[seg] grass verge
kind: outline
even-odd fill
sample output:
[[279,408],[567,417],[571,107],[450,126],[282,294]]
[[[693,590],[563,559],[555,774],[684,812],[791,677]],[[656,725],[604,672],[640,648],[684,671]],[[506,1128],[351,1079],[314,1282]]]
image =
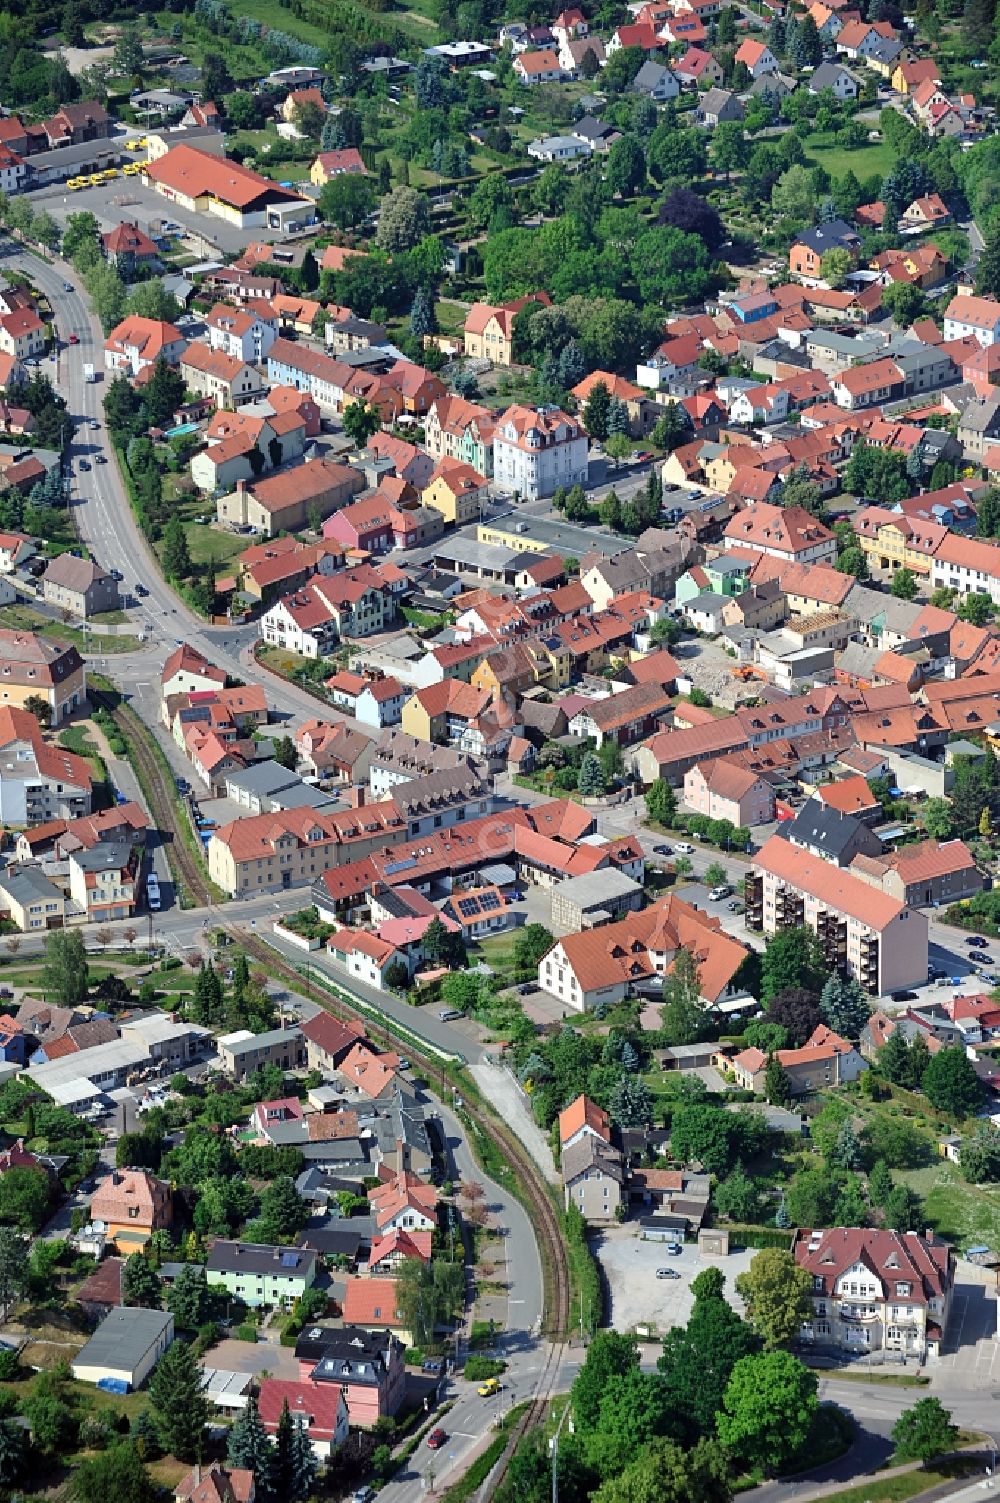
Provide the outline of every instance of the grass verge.
[[[228,896],[209,877],[201,843],[192,827],[187,808],[177,792],[174,774],[159,743],[137,716],[133,716],[135,724],[129,734],[142,735],[162,769],[174,820],[168,827],[176,837],[184,843],[198,864],[209,896],[213,903],[228,902]],[[194,907],[194,896],[188,892],[175,864],[170,859],[170,848],[168,844],[164,848],[171,871],[180,908]],[[129,761],[138,780],[149,810],[153,811],[155,801],[140,762],[129,757]],[[91,682],[106,694],[111,695],[116,704],[120,702],[120,696],[110,681],[98,675],[91,675]]]
[[32,632],[44,637],[58,640],[77,647],[80,652],[91,657],[133,652],[141,649],[143,645],[136,636],[85,632],[59,622],[26,606],[10,605],[0,608],[0,624],[13,629]]
[[968,1457],[959,1457],[944,1461],[937,1461],[930,1467],[899,1473],[876,1480],[870,1478],[859,1486],[836,1492],[838,1503],[903,1503],[954,1481],[981,1472],[982,1462]]
[[503,1419],[497,1433],[486,1448],[468,1468],[462,1478],[441,1495],[442,1503],[465,1503],[486,1480],[501,1457],[509,1439],[510,1433],[528,1407],[526,1402],[514,1407]]

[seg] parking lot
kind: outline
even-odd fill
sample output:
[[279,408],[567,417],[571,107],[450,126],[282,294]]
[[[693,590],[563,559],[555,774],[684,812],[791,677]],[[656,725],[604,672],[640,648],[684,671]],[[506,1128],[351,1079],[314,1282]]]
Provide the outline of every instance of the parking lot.
[[[690,1281],[707,1266],[717,1266],[727,1276],[726,1294],[733,1306],[743,1315],[744,1307],[735,1292],[735,1277],[747,1270],[754,1255],[754,1250],[739,1250],[724,1258],[700,1256],[694,1242],[685,1243],[679,1256],[671,1256],[665,1243],[640,1240],[636,1220],[604,1230],[594,1236],[591,1246],[601,1265],[610,1297],[609,1324],[620,1332],[632,1332],[640,1325],[651,1327],[654,1332],[661,1333],[676,1325],[686,1325],[693,1304]],[[679,1279],[658,1279],[656,1273],[659,1268],[669,1268],[680,1275]]]
[[264,240],[276,238],[263,227],[255,227],[251,236],[249,232],[217,216],[192,212],[167,199],[150,187],[146,187],[140,177],[119,177],[101,185],[71,191],[63,184],[54,184],[30,193],[30,201],[35,210],[46,209],[62,227],[70,214],[88,211],[96,216],[103,231],[116,227],[123,219],[135,223],[150,236],[158,235],[164,220],[177,224],[215,243],[223,253],[237,253],[245,247],[249,238]]

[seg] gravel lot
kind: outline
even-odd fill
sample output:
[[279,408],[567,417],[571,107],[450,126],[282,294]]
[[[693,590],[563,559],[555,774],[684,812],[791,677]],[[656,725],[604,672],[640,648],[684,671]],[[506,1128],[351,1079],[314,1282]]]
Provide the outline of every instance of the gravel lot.
[[[693,1302],[689,1287],[691,1279],[709,1265],[717,1266],[727,1275],[726,1295],[742,1315],[744,1308],[735,1291],[734,1284],[737,1276],[748,1268],[754,1254],[754,1250],[740,1250],[726,1258],[700,1257],[695,1243],[686,1243],[680,1256],[669,1256],[665,1244],[639,1240],[637,1223],[633,1221],[604,1230],[592,1239],[591,1245],[602,1266],[611,1298],[609,1325],[621,1332],[632,1332],[637,1325],[648,1325],[660,1332],[687,1322]],[[679,1280],[657,1280],[656,1269],[669,1266],[682,1276]]]

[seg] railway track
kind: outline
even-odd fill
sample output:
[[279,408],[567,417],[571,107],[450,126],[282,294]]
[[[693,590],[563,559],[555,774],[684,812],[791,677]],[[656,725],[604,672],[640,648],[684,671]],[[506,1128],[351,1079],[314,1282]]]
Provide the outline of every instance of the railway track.
[[164,843],[164,848],[178,892],[183,892],[188,900],[198,906],[210,906],[214,900],[199,862],[176,829],[176,801],[172,778],[151,745],[147,728],[133,709],[106,692],[91,686],[91,697],[102,704],[111,716],[123,739],[127,742],[131,759],[150,806],[150,813]]
[[[525,1148],[509,1130],[466,1100],[463,1109],[478,1129],[506,1157],[526,1201],[538,1242],[543,1275],[543,1328],[552,1343],[560,1343],[568,1330],[570,1310],[570,1280],[568,1260],[559,1219],[551,1196]],[[361,1020],[369,1037],[394,1050],[399,1041],[388,1031],[372,1021],[370,1015],[308,983],[299,972],[257,936],[233,929],[233,938],[274,977],[281,976],[289,985],[336,1017]],[[420,1065],[422,1072],[448,1099],[455,1084],[433,1057],[408,1044],[407,1051]]]

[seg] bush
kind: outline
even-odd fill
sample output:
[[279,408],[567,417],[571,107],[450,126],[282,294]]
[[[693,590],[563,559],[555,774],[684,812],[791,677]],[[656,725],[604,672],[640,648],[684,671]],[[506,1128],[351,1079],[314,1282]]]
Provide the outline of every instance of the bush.
[[256,1343],[258,1339],[258,1330],[255,1324],[247,1322],[237,1326],[233,1332],[235,1339],[250,1342]]
[[466,1379],[473,1382],[482,1382],[494,1377],[498,1377],[506,1371],[507,1365],[505,1361],[474,1354],[467,1357],[464,1367],[463,1374]]
[[0,1351],[0,1382],[14,1381],[18,1376],[20,1364],[17,1351],[3,1347]]
[[166,972],[178,969],[182,966],[182,961],[180,957],[176,956],[168,956],[161,959],[158,967],[161,972]]

